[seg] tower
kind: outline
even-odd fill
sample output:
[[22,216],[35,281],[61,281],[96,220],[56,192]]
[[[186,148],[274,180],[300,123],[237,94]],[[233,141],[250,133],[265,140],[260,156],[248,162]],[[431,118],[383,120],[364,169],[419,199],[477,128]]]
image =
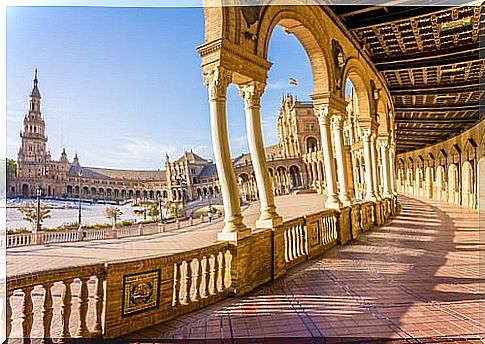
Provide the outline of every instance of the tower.
[[41,178],[46,175],[46,165],[47,149],[46,151],[47,138],[45,134],[45,123],[41,113],[41,95],[38,86],[37,70],[36,68],[33,83],[33,88],[30,97],[28,114],[25,115],[23,123],[23,130],[20,134],[21,140],[21,146],[18,155],[18,171],[19,177],[36,178]]

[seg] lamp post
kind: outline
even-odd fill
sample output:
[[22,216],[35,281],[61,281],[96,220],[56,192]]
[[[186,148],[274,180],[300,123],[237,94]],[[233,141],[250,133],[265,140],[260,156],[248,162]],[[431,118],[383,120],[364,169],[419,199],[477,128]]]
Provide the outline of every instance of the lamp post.
[[160,221],[161,222],[163,222],[162,204],[162,197],[160,194],[158,198],[159,205]]
[[79,172],[78,173],[79,180],[78,199],[78,223],[80,229],[81,227],[81,222],[82,218],[81,209],[81,179],[82,175],[81,171]]
[[36,219],[36,223],[35,232],[40,231],[41,231],[40,214],[40,199],[42,194],[42,190],[40,186],[37,186],[36,190],[37,208]]

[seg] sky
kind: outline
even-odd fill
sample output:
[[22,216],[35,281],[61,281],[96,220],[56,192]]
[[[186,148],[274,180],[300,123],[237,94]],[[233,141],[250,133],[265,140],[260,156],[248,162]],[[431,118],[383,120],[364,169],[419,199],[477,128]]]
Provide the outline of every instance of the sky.
[[[20,143],[23,117],[27,111],[34,70],[38,68],[39,87],[42,97],[42,113],[46,123],[46,132],[52,157],[58,159],[64,146],[71,160],[77,151],[81,165],[133,169],[164,169],[165,152],[174,160],[186,150],[192,149],[202,157],[213,158],[207,90],[203,84],[199,56],[195,48],[204,41],[204,21],[202,8],[186,8],[48,7],[7,7],[7,157],[16,158]],[[308,100],[313,89],[310,63],[304,50],[294,36],[285,34],[278,26],[271,39],[268,59],[273,63],[262,100],[262,118],[264,142],[268,145],[277,143],[277,116],[283,94],[288,92],[288,81],[290,77],[298,80],[298,86],[291,86],[291,92],[301,100]],[[233,157],[248,151],[243,102],[235,85],[230,85],[228,92],[227,111],[231,150]]]

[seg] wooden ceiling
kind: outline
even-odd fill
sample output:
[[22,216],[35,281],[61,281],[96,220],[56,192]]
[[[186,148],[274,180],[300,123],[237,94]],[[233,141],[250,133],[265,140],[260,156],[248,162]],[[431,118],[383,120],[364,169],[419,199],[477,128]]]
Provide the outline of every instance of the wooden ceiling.
[[465,130],[480,120],[479,104],[485,94],[480,88],[480,81],[484,74],[484,49],[480,50],[479,35],[484,33],[485,13],[482,6],[453,7],[419,6],[331,6],[332,10],[367,52],[375,65],[386,81],[392,96],[396,113],[396,137],[398,153],[404,152],[424,147],[452,137]]

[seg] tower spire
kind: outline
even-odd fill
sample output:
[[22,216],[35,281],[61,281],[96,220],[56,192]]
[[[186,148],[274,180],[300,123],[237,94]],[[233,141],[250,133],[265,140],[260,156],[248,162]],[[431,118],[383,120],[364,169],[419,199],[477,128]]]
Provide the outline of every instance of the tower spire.
[[35,72],[35,73],[33,81],[33,88],[31,96],[34,97],[41,98],[40,92],[38,88],[38,70],[36,67]]

